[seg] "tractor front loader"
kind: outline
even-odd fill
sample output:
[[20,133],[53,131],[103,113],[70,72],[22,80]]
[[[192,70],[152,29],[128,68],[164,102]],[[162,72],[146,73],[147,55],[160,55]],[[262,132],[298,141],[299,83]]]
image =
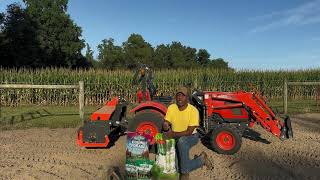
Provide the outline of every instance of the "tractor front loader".
[[269,108],[259,94],[252,92],[246,92],[242,91],[234,92],[205,92],[195,91],[192,96],[192,103],[196,106],[200,113],[201,125],[197,132],[202,134],[210,148],[221,154],[234,154],[240,149],[242,141],[242,136],[246,128],[252,128],[256,123],[261,125],[266,130],[282,140],[293,137],[293,133],[291,125],[291,121],[289,117],[282,118],[275,115],[271,108]]

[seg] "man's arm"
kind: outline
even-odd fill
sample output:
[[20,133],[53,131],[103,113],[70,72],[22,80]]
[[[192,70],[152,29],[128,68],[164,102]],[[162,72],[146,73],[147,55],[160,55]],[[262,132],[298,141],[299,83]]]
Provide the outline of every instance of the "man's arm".
[[197,126],[188,126],[187,130],[185,131],[179,132],[175,132],[171,131],[164,133],[164,136],[167,138],[172,138],[176,137],[177,138],[179,137],[192,135],[193,132],[196,127],[197,129]]
[[165,119],[162,125],[163,132],[164,130],[166,132],[170,130],[170,124],[172,124],[168,121],[166,120]]

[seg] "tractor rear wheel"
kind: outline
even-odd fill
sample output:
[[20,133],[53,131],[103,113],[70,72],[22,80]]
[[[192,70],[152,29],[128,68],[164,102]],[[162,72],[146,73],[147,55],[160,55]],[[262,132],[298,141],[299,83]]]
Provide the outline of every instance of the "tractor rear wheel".
[[151,135],[154,137],[157,133],[161,132],[163,120],[163,116],[159,113],[150,111],[145,112],[145,111],[141,112],[138,112],[131,121],[129,121],[128,127],[128,131],[133,132],[143,133]]
[[209,135],[209,143],[211,148],[215,151],[221,154],[233,154],[237,152],[240,149],[242,141],[241,135],[239,134],[237,128],[228,124],[218,124],[220,125],[216,125],[208,135]]

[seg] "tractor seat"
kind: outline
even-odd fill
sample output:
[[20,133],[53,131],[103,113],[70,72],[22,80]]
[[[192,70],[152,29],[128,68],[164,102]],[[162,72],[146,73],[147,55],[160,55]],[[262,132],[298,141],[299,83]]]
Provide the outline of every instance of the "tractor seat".
[[171,104],[173,99],[171,96],[153,96],[152,98],[152,102],[153,101],[159,102],[166,105],[167,106]]

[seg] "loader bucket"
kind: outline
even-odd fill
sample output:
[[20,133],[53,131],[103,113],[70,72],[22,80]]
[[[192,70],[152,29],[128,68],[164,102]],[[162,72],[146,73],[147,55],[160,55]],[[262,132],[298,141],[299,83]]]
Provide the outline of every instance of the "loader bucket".
[[289,116],[286,116],[284,120],[284,124],[282,128],[281,127],[281,132],[280,139],[282,140],[286,139],[293,138],[293,132],[291,124],[291,120]]

